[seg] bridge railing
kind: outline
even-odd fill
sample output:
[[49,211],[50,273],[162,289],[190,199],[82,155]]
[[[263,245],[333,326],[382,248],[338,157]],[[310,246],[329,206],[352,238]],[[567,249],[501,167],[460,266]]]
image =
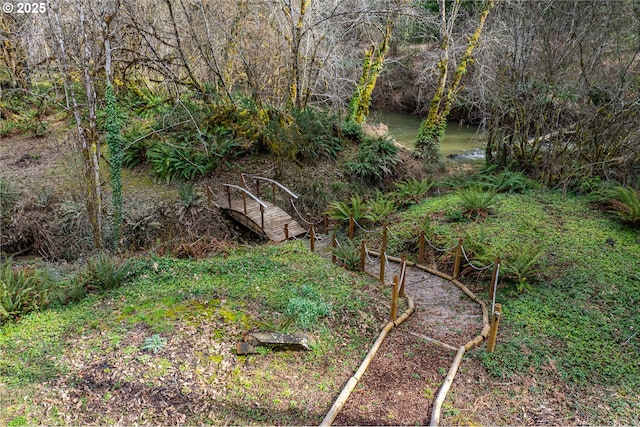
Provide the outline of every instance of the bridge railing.
[[264,211],[267,206],[260,198],[252,193],[246,188],[230,184],[223,184],[226,190],[228,204],[228,208],[231,209],[231,191],[232,189],[240,191],[241,195],[243,199],[243,212],[246,217],[247,213],[247,195],[254,200],[259,204],[261,215],[261,228],[264,232]]
[[299,196],[289,189],[280,183],[272,179],[267,178],[256,175],[248,174],[241,173],[241,177],[242,181],[246,188],[250,188],[249,187],[244,177],[249,177],[255,181],[255,192],[257,197],[261,197],[261,190],[260,183],[265,182],[271,185],[273,203],[276,204],[277,188],[281,189],[290,199],[298,199]]

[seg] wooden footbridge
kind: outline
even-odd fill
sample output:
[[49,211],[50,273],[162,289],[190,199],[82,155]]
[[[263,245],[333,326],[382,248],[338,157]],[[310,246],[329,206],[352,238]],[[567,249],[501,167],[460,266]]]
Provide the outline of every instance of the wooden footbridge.
[[[286,212],[276,205],[277,201],[277,189],[281,190],[287,199],[292,200],[299,198],[296,194],[275,180],[257,176],[241,174],[243,186],[228,184],[223,184],[226,190],[227,200],[226,206],[222,203],[221,209],[234,219],[255,233],[274,242],[280,242],[306,233],[307,231]],[[265,196],[261,196],[261,183],[271,185],[271,201],[267,201]],[[255,184],[255,192],[250,191],[245,180],[245,176],[252,178]]]

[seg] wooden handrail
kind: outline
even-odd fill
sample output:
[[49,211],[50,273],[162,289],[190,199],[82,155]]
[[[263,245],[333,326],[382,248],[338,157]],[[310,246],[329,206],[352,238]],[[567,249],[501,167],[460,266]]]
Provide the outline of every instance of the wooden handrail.
[[246,189],[242,187],[234,185],[228,184],[224,184],[222,185],[228,188],[233,188],[241,191],[252,198],[260,204],[263,208],[267,208],[267,205],[261,200],[256,196]]
[[289,189],[280,183],[274,180],[268,178],[262,177],[255,175],[245,174],[248,176],[256,180],[260,180],[268,182],[276,185],[291,196],[292,197],[296,199],[298,199],[299,196],[294,193]]

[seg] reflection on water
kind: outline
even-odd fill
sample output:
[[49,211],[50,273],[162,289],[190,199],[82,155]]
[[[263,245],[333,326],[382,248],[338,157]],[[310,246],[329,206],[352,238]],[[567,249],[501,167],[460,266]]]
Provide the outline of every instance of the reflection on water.
[[[376,124],[381,122],[387,125],[389,130],[389,134],[399,143],[409,148],[413,148],[421,122],[420,118],[406,113],[379,111],[372,111],[368,118],[367,122],[371,124]],[[444,141],[441,147],[441,153],[446,156],[456,154],[484,147],[484,140],[477,127],[473,126],[460,125],[456,122],[450,122],[447,126],[445,133]]]

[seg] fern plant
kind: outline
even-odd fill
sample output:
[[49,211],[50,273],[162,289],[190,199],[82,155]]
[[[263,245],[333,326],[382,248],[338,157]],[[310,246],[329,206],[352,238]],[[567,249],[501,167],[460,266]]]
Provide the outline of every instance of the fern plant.
[[360,260],[360,256],[359,249],[350,239],[346,239],[342,242],[340,242],[338,246],[332,249],[333,255],[335,255],[336,259],[339,260],[342,265],[349,270],[353,271],[357,271],[359,267]]
[[387,137],[384,137],[373,140],[367,140],[359,146],[357,160],[346,162],[345,165],[350,174],[360,178],[374,182],[382,180],[385,177],[392,174],[394,169],[401,161],[398,156],[398,149]]
[[510,277],[516,280],[515,286],[518,293],[530,288],[529,279],[532,274],[538,266],[540,260],[544,253],[542,247],[533,245],[514,245],[505,258],[503,272],[505,277]]
[[364,201],[358,194],[350,198],[350,202],[340,201],[331,202],[328,212],[329,216],[340,221],[348,220],[352,216],[357,221],[359,221],[366,216],[366,205]]
[[177,203],[182,207],[185,212],[196,206],[200,204],[205,200],[205,196],[195,191],[193,183],[187,182],[178,185],[179,197]]
[[610,202],[612,206],[612,210],[617,213],[622,220],[634,224],[640,224],[640,199],[639,192],[630,187],[616,186],[610,192],[611,198]]
[[90,259],[87,264],[86,275],[86,280],[88,285],[93,286],[101,290],[112,290],[119,287],[124,281],[128,275],[130,270],[130,264],[128,261],[120,264],[115,258],[110,256],[102,251],[100,254]]
[[143,351],[147,351],[152,352],[155,354],[163,349],[167,343],[167,339],[157,334],[155,334],[150,337],[147,337],[144,342],[142,348]]
[[496,195],[496,189],[485,190],[479,185],[475,185],[459,191],[459,196],[461,200],[463,213],[469,218],[477,219],[480,218],[485,218],[492,212],[494,200]]
[[396,208],[394,200],[386,196],[378,190],[376,190],[376,193],[373,199],[370,200],[367,205],[368,208],[365,217],[374,223],[380,223],[384,221]]
[[435,182],[431,182],[426,178],[420,181],[412,177],[411,179],[401,182],[395,184],[396,188],[395,194],[398,204],[402,206],[406,206],[419,203],[433,186]]
[[49,283],[46,276],[41,271],[26,268],[14,269],[13,262],[9,259],[0,269],[0,325],[9,319],[21,317],[20,316],[48,305],[49,301],[48,297],[49,287]]

